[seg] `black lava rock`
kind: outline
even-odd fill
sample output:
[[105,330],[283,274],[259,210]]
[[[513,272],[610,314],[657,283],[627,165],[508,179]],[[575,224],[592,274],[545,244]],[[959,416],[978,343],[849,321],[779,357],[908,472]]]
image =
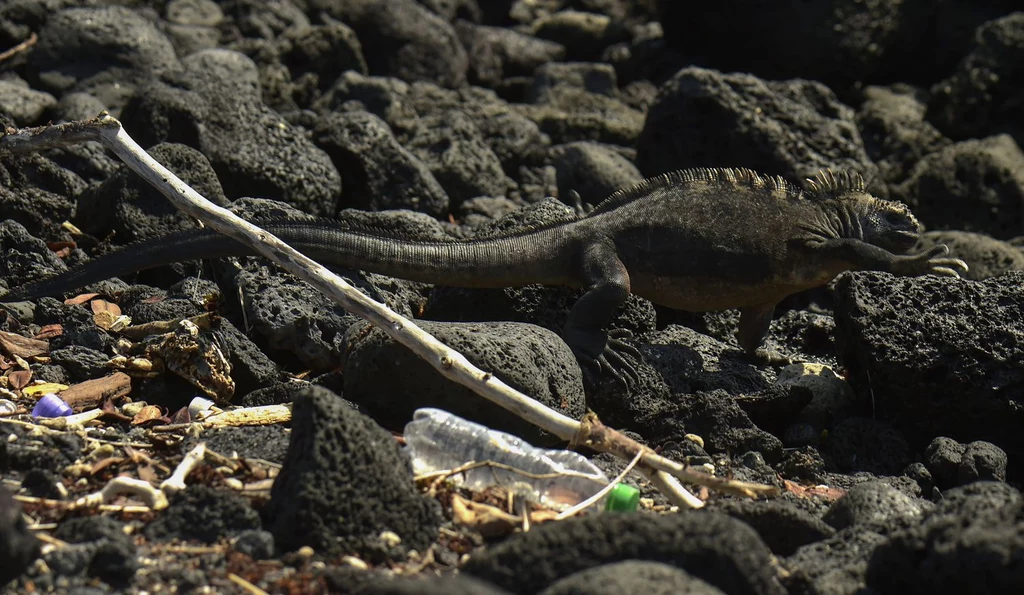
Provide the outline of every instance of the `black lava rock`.
[[425,551],[436,537],[440,519],[435,503],[418,494],[412,480],[411,464],[392,436],[368,418],[351,409],[331,391],[314,386],[297,396],[294,403],[292,440],[285,461],[273,487],[267,511],[268,526],[280,550],[291,551],[307,545],[326,555],[361,554],[376,558],[391,554],[379,535],[389,530],[401,538],[396,554],[412,550]]

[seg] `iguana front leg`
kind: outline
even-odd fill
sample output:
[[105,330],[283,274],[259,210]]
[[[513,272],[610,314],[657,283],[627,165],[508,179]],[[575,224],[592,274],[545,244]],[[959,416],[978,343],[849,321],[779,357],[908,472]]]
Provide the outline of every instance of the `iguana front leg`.
[[906,255],[895,254],[877,246],[855,239],[844,238],[830,240],[810,245],[819,254],[826,255],[826,260],[842,262],[850,270],[877,270],[903,276],[916,276],[930,273],[958,277],[964,274],[969,270],[967,265],[963,260],[955,258],[941,258],[950,251],[946,245],[937,245],[922,253]]
[[609,332],[604,330],[613,320],[617,310],[629,296],[630,289],[628,272],[618,256],[613,245],[597,242],[584,247],[581,256],[582,270],[586,292],[571,308],[563,332],[563,338],[573,351],[581,364],[595,366],[602,371],[606,370],[621,381],[625,381],[623,374],[636,378],[635,368],[625,355],[639,358],[641,353],[624,340],[631,334],[625,330]]

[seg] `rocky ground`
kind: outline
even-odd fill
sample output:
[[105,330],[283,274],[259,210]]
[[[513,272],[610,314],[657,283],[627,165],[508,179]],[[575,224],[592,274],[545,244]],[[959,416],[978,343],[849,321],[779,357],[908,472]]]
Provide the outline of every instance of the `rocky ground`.
[[[846,273],[826,288],[792,297],[777,310],[767,345],[808,365],[753,365],[735,346],[736,313],[683,314],[631,297],[615,323],[640,337],[640,382],[627,393],[613,383],[587,384],[558,334],[575,292],[538,286],[495,291],[435,287],[345,270],[351,281],[541,402],[577,418],[588,409],[665,454],[726,476],[778,486],[781,496],[757,501],[700,491],[704,510],[676,511],[635,472],[626,479],[643,490],[640,511],[536,523],[525,532],[506,523],[475,523],[459,501],[504,504],[503,495],[416,484],[398,435],[416,407],[438,406],[544,445],[552,439],[455,385],[379,332],[265,261],[185,263],[96,284],[83,295],[10,304],[0,323],[0,391],[15,411],[0,412],[0,578],[6,592],[569,593],[1024,593],[1024,294],[1024,68],[1024,16],[1011,0],[870,2],[851,0],[692,3],[673,0],[8,0],[0,5],[0,122],[9,128],[88,118],[106,109],[153,155],[211,200],[248,218],[332,216],[427,238],[465,237],[573,217],[571,190],[589,204],[644,176],[691,166],[741,166],[798,181],[825,167],[857,170],[875,194],[906,202],[929,230],[921,244],[945,243],[972,267],[969,280]],[[8,288],[134,241],[194,225],[109,153],[90,143],[20,156],[0,155],[0,279]],[[224,355],[230,381],[113,359],[131,341],[118,317],[137,325],[190,318]],[[200,442],[207,454],[164,508],[127,494],[79,506],[75,501],[125,476],[158,486]],[[182,409],[203,390],[238,407],[293,404],[289,422],[205,427]],[[42,427],[28,414],[41,394],[61,388],[76,411],[100,410],[84,427]],[[603,455],[594,460],[614,474],[623,464]]]

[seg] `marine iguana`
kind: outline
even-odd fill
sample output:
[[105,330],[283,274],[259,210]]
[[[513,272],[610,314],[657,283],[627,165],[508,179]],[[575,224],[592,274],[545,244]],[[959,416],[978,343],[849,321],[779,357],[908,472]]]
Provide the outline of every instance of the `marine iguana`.
[[[776,176],[765,176],[744,168],[698,168],[670,172],[614,192],[583,218],[478,239],[443,241],[417,241],[322,221],[268,221],[259,225],[319,262],[423,282],[462,287],[510,287],[536,283],[586,289],[569,313],[562,336],[581,362],[622,378],[619,370],[635,373],[626,355],[640,356],[623,331],[605,331],[615,313],[631,292],[664,306],[691,311],[741,309],[737,337],[741,349],[754,355],[764,339],[776,304],[790,294],[826,284],[845,270],[877,270],[908,276],[930,273],[954,276],[968,269],[962,260],[945,257],[949,249],[942,244],[922,253],[908,255],[922,229],[906,206],[867,194],[863,180],[857,173],[822,170],[803,189]],[[97,258],[61,274],[15,288],[0,300],[6,302],[62,293],[104,279],[178,261],[255,254],[252,250],[213,230],[195,228],[144,241]]]

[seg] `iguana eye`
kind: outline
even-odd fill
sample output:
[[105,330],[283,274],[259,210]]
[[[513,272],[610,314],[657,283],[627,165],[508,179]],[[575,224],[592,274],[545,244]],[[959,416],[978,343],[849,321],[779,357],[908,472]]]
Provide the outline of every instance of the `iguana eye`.
[[893,211],[887,211],[883,213],[883,219],[888,225],[897,226],[906,225],[908,222],[907,218],[904,214]]

